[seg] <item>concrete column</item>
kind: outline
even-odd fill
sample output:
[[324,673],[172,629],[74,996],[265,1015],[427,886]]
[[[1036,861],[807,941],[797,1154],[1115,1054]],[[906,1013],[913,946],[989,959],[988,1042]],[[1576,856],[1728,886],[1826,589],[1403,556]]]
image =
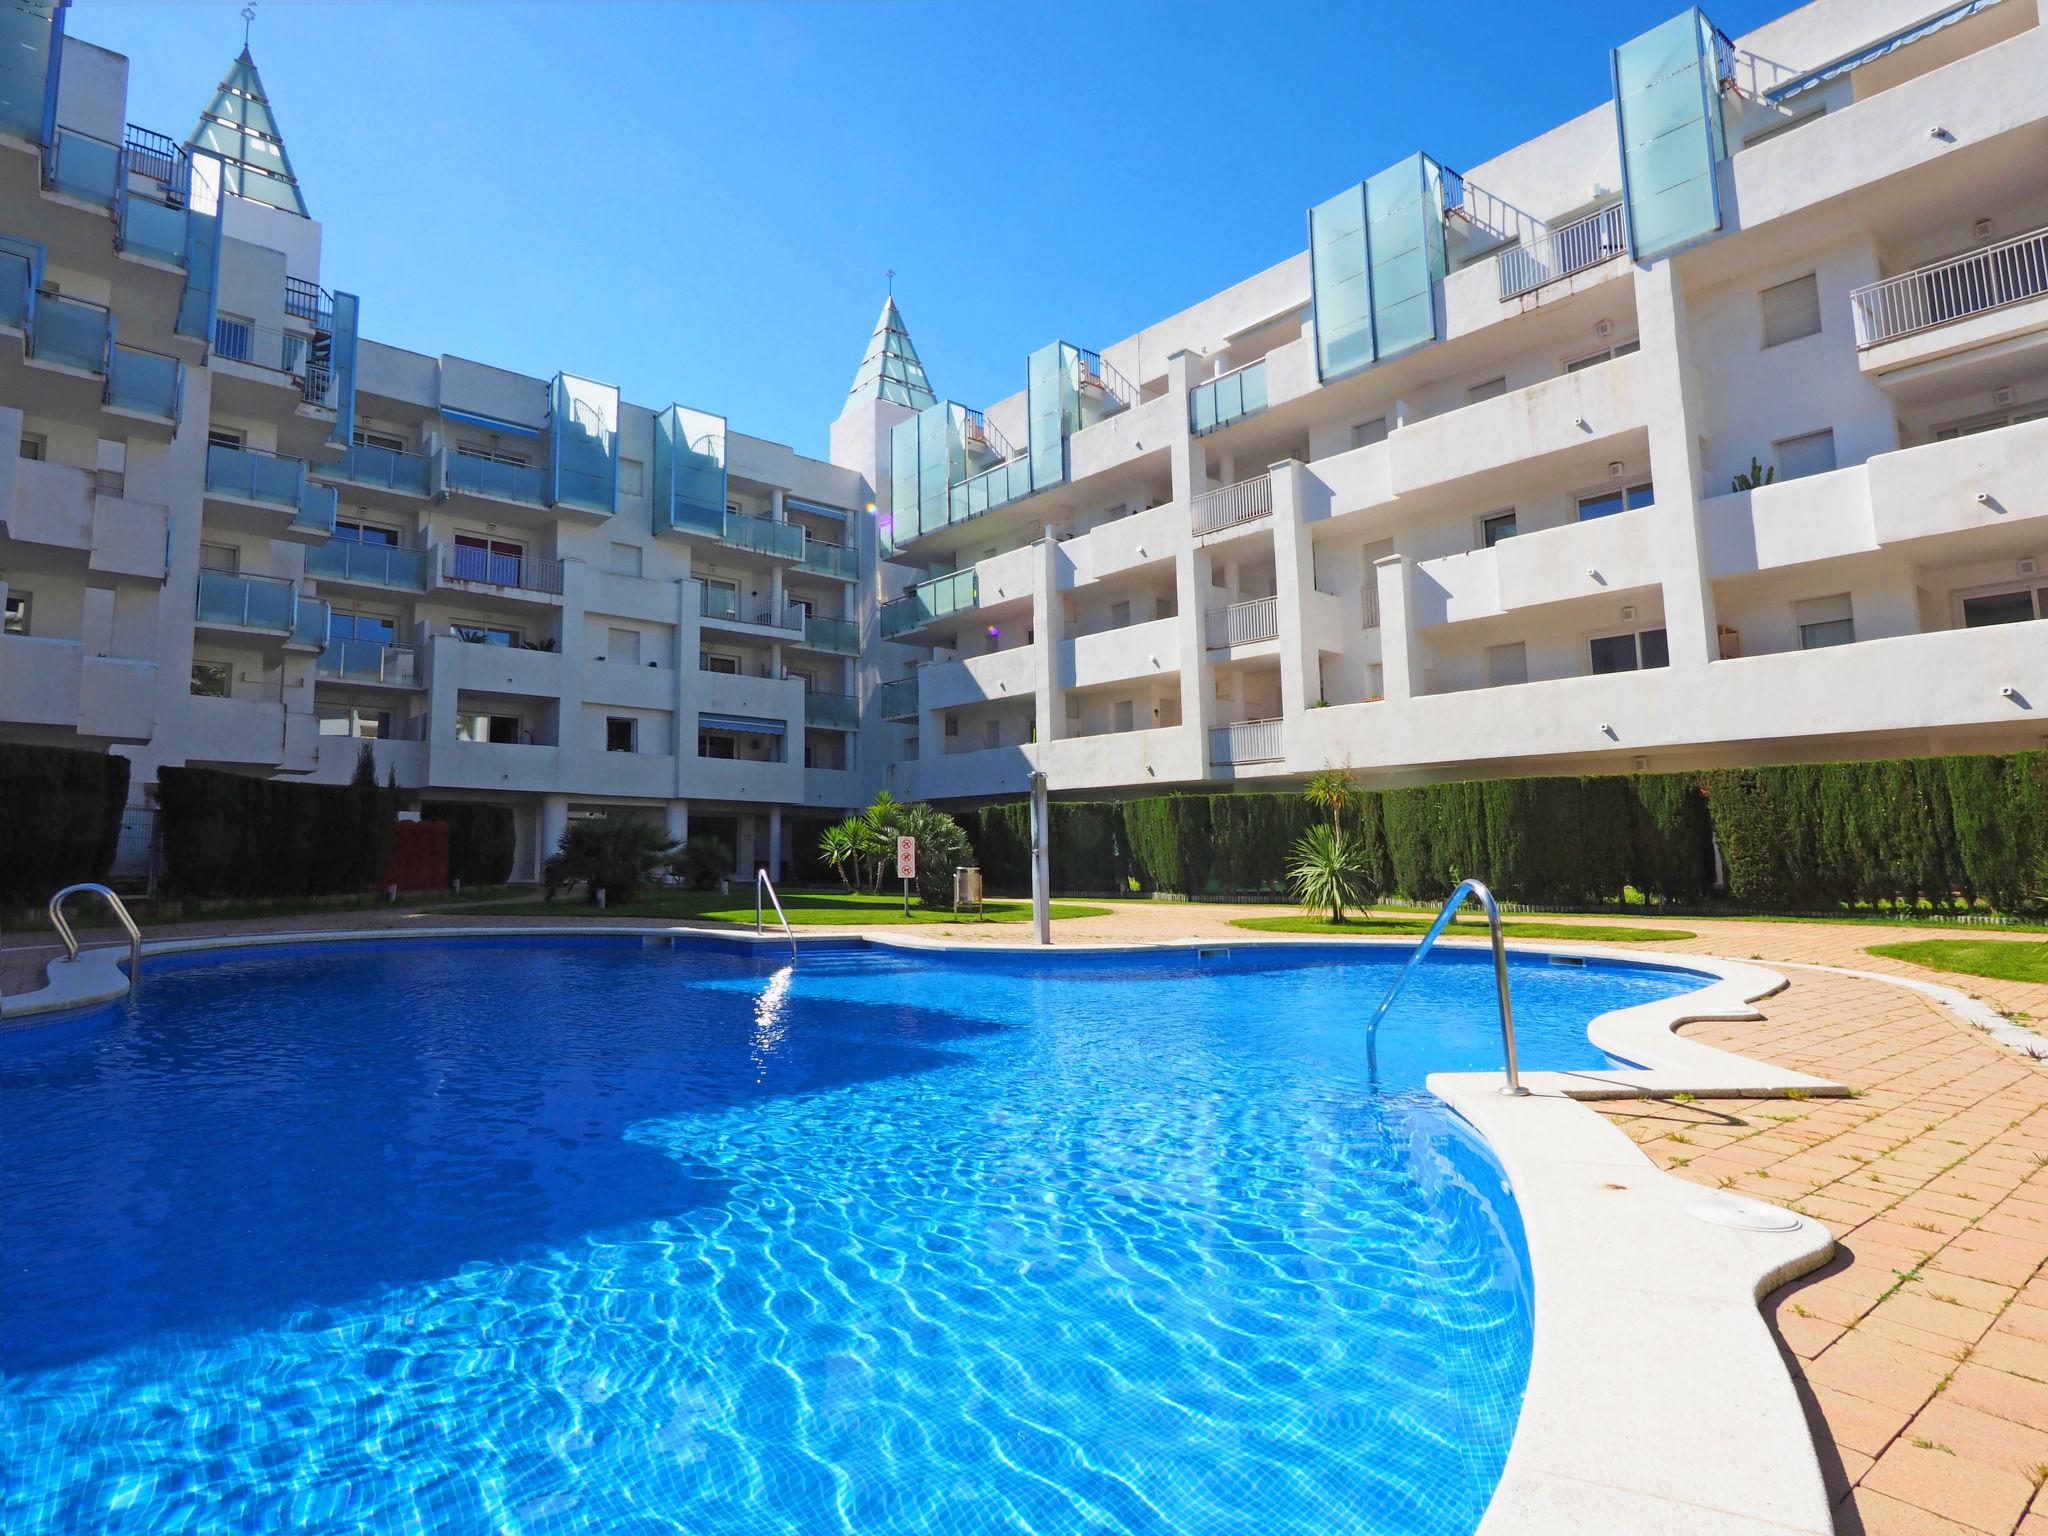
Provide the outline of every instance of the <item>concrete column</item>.
[[1703,467],[1697,424],[1707,419],[1692,350],[1686,299],[1671,261],[1636,267],[1635,284],[1641,347],[1639,364],[1640,398],[1645,404],[1655,501],[1652,514],[1659,522],[1657,548],[1664,553],[1663,602],[1671,668],[1702,667],[1719,657],[1716,605],[1707,572],[1701,511]]
[[1384,699],[1388,704],[1405,703],[1424,692],[1423,655],[1413,628],[1415,563],[1411,557],[1397,554],[1375,561],[1381,612],[1382,665]]
[[112,654],[115,601],[115,594],[110,587],[89,586],[83,589],[80,638],[84,654],[89,657],[106,656]]
[[1180,689],[1186,772],[1196,778],[1207,776],[1209,731],[1215,722],[1216,707],[1213,677],[1205,646],[1204,613],[1215,600],[1211,584],[1212,564],[1210,553],[1189,541],[1176,559]]
[[1060,574],[1064,558],[1058,540],[1044,536],[1036,547],[1034,569],[1034,611],[1033,628],[1036,739],[1043,744],[1061,738],[1064,724],[1064,698],[1060,662],[1065,627]]
[[773,520],[779,523],[788,521],[785,506],[785,490],[780,487],[772,487],[771,492],[771,515]]
[[538,820],[538,836],[533,877],[539,880],[542,876],[546,862],[558,846],[568,825],[568,800],[565,795],[549,794],[541,797]]
[[769,872],[771,880],[779,881],[782,852],[783,814],[780,809],[771,809],[767,814],[767,854],[764,863]]
[[664,805],[664,833],[670,840],[679,844],[687,842],[689,834],[689,803],[685,800],[671,800]]
[[1293,722],[1321,696],[1319,651],[1308,631],[1307,611],[1314,598],[1314,549],[1304,518],[1304,502],[1311,498],[1311,478],[1300,462],[1289,460],[1270,467],[1273,495],[1272,522],[1280,648],[1282,716]]
[[1170,356],[1168,363],[1168,393],[1176,401],[1169,445],[1169,459],[1174,500],[1184,507],[1210,487],[1205,452],[1189,430],[1187,396],[1193,373],[1200,360],[1185,351]]

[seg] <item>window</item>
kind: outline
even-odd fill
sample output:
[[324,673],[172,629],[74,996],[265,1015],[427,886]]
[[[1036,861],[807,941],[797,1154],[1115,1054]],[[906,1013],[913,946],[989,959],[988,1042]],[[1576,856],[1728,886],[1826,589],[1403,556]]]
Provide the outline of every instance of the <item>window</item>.
[[1833,471],[1837,466],[1833,433],[1831,428],[1778,441],[1773,444],[1773,453],[1779,482]]
[[1763,345],[1766,349],[1822,332],[1822,318],[1816,275],[1808,275],[1762,290],[1759,296],[1762,315]]
[[1504,686],[1525,683],[1528,679],[1525,644],[1521,642],[1489,646],[1486,653],[1489,686]]
[[[1482,547],[1490,549],[1505,539],[1515,536],[1517,529],[1517,516],[1513,508],[1505,511],[1485,516],[1480,521]],[[1377,611],[1375,606],[1373,623],[1367,627],[1375,627],[1377,623]]]
[[996,721],[989,721],[985,723],[983,732],[984,746],[991,749],[1001,747],[1001,732],[1000,723]]
[[516,716],[466,712],[456,715],[456,736],[459,741],[478,743],[519,744],[522,735],[520,718]]
[[630,629],[610,628],[607,634],[607,659],[613,662],[623,662],[637,665],[641,659],[641,636],[639,631]]
[[1170,619],[1176,616],[1175,599],[1161,596],[1154,599],[1154,616],[1156,620]]
[[957,716],[949,714],[944,719],[944,735],[950,738],[957,737],[959,733],[959,721]]
[[1110,629],[1119,629],[1129,626],[1131,619],[1131,606],[1129,601],[1120,601],[1112,604],[1110,615]]
[[237,546],[208,543],[202,543],[200,547],[200,566],[201,570],[233,574],[239,573],[239,550]]
[[615,542],[610,545],[610,569],[613,574],[635,577],[640,577],[643,569],[643,552],[637,545]]
[[521,631],[516,628],[477,621],[451,620],[450,633],[453,637],[466,643],[490,645],[510,648],[519,646],[522,638]]
[[605,744],[607,752],[637,753],[637,720],[632,717],[607,717],[606,724]]
[[1794,613],[1801,649],[1808,650],[1851,643],[1855,638],[1850,597],[1847,593],[1799,601],[1794,604]]
[[1134,729],[1135,721],[1135,705],[1133,700],[1116,701],[1113,707],[1114,729],[1119,732],[1127,732]]
[[225,699],[231,697],[232,681],[232,667],[229,663],[194,660],[191,669],[190,693],[195,696]]
[[1652,483],[1646,482],[1579,498],[1577,502],[1577,519],[1582,522],[1616,514],[1626,510],[1633,510],[1650,505],[1655,498]]
[[1507,391],[1507,383],[1504,375],[1472,386],[1468,389],[1468,403],[1476,403],[1504,395]]
[[1964,596],[1961,601],[1961,612],[1964,626],[1970,628],[2029,621],[2048,614],[2048,588],[2019,588]]
[[741,669],[739,659],[733,655],[721,653],[706,652],[701,655],[700,666],[703,671],[727,675],[739,675]]
[[1384,415],[1368,421],[1355,424],[1351,429],[1351,447],[1358,448],[1384,442],[1388,436],[1388,420]]
[[207,435],[208,445],[234,449],[239,449],[245,446],[246,438],[244,433],[238,429],[224,428],[210,428]]
[[1590,353],[1567,360],[1564,365],[1566,373],[1580,371],[1622,356],[1640,351],[1640,342],[1636,339],[1630,339]]
[[384,645],[392,644],[396,640],[397,622],[395,618],[379,614],[331,609],[329,620],[329,640],[352,640]]
[[339,540],[396,548],[400,545],[398,530],[355,521],[337,520],[332,537]]
[[2048,401],[2037,401],[2011,410],[1937,427],[1933,434],[1936,440],[1949,440],[2035,420],[2048,419]]
[[42,461],[46,458],[47,448],[47,441],[42,435],[24,433],[20,440],[20,457],[31,461]]
[[525,547],[520,542],[472,534],[456,533],[449,557],[448,575],[453,579],[509,586],[519,586]]
[[642,461],[622,457],[619,461],[619,491],[623,494],[637,496],[644,494],[645,468]]
[[734,736],[700,733],[698,755],[703,758],[722,760],[737,760],[737,740]]
[[392,452],[405,452],[407,448],[405,437],[360,427],[352,432],[352,442],[357,445],[367,446]]
[[527,467],[530,463],[528,456],[494,449],[475,446],[458,442],[453,445],[453,451],[460,456],[515,467]]
[[11,591],[6,595],[4,611],[4,623],[0,623],[0,633],[27,636],[30,632],[31,593],[19,591]]
[[1589,643],[1591,672],[1596,675],[1664,667],[1669,664],[1666,631],[1660,627],[1636,632],[1594,637]]
[[375,740],[392,738],[392,719],[389,712],[343,705],[322,705],[315,707],[319,735]]
[[1367,668],[1367,697],[1365,702],[1377,702],[1384,700],[1384,663],[1370,663]]

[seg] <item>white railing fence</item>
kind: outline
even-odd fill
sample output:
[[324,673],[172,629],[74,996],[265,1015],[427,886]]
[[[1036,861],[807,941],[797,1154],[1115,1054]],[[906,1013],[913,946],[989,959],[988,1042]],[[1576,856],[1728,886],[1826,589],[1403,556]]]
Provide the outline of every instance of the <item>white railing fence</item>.
[[1851,296],[1857,347],[1863,348],[1918,331],[2048,294],[2048,229],[2041,229],[1943,260],[1853,291]]
[[1282,721],[1278,718],[1223,724],[1211,729],[1210,756],[1212,763],[1234,765],[1277,761],[1283,758]]
[[1272,489],[1270,473],[1206,492],[1194,498],[1191,504],[1192,531],[1197,535],[1213,533],[1270,515],[1272,508]]
[[1622,206],[1617,204],[1547,232],[1529,242],[1502,252],[1496,257],[1499,297],[1505,301],[1627,251],[1627,237]]
[[1278,635],[1277,597],[1268,596],[1211,610],[1205,615],[1206,645],[1210,648],[1223,648],[1273,639]]

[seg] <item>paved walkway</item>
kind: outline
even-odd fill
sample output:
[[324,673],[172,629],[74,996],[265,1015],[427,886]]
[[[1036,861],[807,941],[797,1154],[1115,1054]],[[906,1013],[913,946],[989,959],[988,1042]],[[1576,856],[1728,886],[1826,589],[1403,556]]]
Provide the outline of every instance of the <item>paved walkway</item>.
[[[1792,970],[1788,988],[1761,1004],[1762,1021],[1693,1025],[1688,1032],[1715,1045],[1849,1083],[1852,1099],[1609,1103],[1600,1106],[1661,1166],[1704,1185],[1737,1189],[1827,1221],[1842,1250],[1827,1268],[1776,1292],[1765,1305],[1807,1407],[1844,1536],[1950,1532],[2048,1536],[2048,1114],[2048,1066],[2001,1047],[1919,994],[1878,981]],[[1843,967],[1937,981],[1970,993],[2025,1021],[2048,1020],[2048,985],[1951,976],[1866,954],[1865,946],[1938,932],[1924,927],[1628,918],[1690,935],[1628,948]],[[1108,916],[1055,923],[1055,942],[1247,939],[1231,918],[1276,915],[1283,907],[1120,902]],[[426,927],[448,922],[530,927],[537,919],[453,918],[433,910],[398,907],[252,921],[156,925],[148,938],[244,932]],[[35,987],[54,948],[39,934],[0,938],[0,983],[10,994]],[[1029,942],[1024,924],[944,924],[868,931],[980,942]],[[1971,929],[1968,936],[2041,943],[2039,937]]]

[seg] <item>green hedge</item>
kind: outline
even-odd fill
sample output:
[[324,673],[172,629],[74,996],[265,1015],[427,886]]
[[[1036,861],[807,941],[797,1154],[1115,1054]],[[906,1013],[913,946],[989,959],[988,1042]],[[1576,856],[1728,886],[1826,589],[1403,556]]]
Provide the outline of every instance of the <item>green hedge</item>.
[[[1533,906],[1617,902],[1628,887],[1671,904],[1697,903],[1713,889],[1715,845],[1719,845],[1730,900],[1764,910],[1825,910],[1849,903],[1982,900],[2004,911],[2039,905],[2048,891],[2048,753],[1814,764],[1682,774],[1529,778],[1455,782],[1363,794],[1345,828],[1363,840],[1380,890],[1420,901],[1440,901],[1464,877],[1482,878],[1505,898]],[[1288,849],[1316,815],[1297,794],[1169,794],[1122,802],[1058,803],[1053,808],[1053,884],[1059,892],[1140,889],[1192,896],[1225,896],[1277,891]],[[986,807],[964,819],[990,887],[1017,891],[1029,886],[1027,809],[1019,803]]]
[[0,899],[10,904],[39,904],[69,883],[104,880],[114,858],[130,778],[130,761],[106,752],[0,742]]
[[513,811],[506,806],[482,802],[454,801],[430,801],[421,803],[421,820],[446,824],[448,828],[448,873],[451,881],[459,881],[466,886],[493,886],[505,884],[511,876],[516,852],[517,838]]
[[383,882],[388,864],[396,805],[393,793],[374,784],[322,785],[253,778],[215,770],[166,767],[158,775],[167,886],[179,894],[201,897],[237,896],[266,897],[363,892]]

